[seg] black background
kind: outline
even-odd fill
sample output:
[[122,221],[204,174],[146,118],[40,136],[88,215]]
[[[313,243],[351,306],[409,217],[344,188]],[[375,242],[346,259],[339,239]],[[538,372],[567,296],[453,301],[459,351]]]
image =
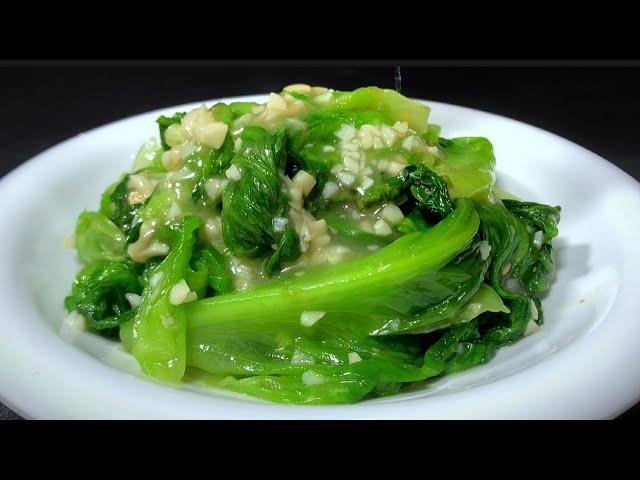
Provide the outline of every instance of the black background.
[[[54,62],[48,66],[0,66],[0,176],[5,174],[37,153],[76,134],[124,117],[167,106],[219,97],[278,91],[286,84],[301,82],[341,89],[352,89],[366,84],[393,88],[393,67],[347,67],[341,65],[317,67],[219,66],[212,64],[171,66],[119,64],[58,66]],[[466,66],[402,67],[402,90],[405,95],[456,104],[488,111],[535,125],[569,139],[599,154],[634,177],[640,180],[640,164],[637,144],[640,133],[640,67],[544,67],[502,66],[498,67]],[[637,405],[620,418],[640,419],[640,405]],[[0,404],[0,419],[18,417]]]

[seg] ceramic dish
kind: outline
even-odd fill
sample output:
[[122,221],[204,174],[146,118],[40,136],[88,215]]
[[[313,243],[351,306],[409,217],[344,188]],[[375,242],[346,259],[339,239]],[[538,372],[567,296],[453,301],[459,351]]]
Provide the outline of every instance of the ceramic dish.
[[[175,106],[122,120],[79,135],[40,154],[0,180],[0,332],[0,400],[27,418],[255,418],[259,419],[490,418],[608,418],[618,415],[640,399],[640,299],[636,286],[640,272],[640,253],[636,246],[640,233],[640,184],[594,153],[543,130],[493,114],[432,101],[432,122],[443,126],[443,136],[487,136],[495,146],[498,186],[528,200],[563,206],[559,237],[553,242],[558,256],[558,278],[543,301],[546,322],[540,331],[499,352],[491,363],[429,383],[422,390],[346,406],[284,406],[236,396],[195,384],[172,388],[141,376],[134,359],[110,341],[87,333],[60,336],[59,327],[65,315],[62,302],[78,268],[74,251],[63,249],[63,239],[73,230],[76,217],[82,209],[95,207],[97,195],[129,165],[141,142],[156,134],[154,119],[159,115],[193,108],[199,104]],[[231,100],[265,101],[266,96],[250,96]]]

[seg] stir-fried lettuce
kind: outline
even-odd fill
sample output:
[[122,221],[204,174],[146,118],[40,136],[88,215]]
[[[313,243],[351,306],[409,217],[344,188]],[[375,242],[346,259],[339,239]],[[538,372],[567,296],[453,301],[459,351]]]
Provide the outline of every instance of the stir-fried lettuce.
[[277,402],[308,404],[353,403],[367,398],[396,394],[427,379],[464,370],[490,361],[501,347],[516,341],[544,320],[540,295],[551,287],[556,269],[552,241],[557,236],[561,208],[524,201],[494,190],[495,160],[491,143],[483,137],[443,138],[438,125],[428,124],[430,109],[393,91],[370,87],[344,92],[293,84],[262,105],[251,102],[222,103],[158,118],[159,139],[146,142],[135,157],[133,169],[104,191],[98,211],[83,211],[76,224],[75,247],[83,265],[64,304],[67,310],[83,316],[90,331],[119,339],[148,375],[167,382],[202,380],[216,387]]
[[195,233],[201,222],[197,217],[185,217],[183,227],[175,233],[176,238],[172,250],[164,260],[154,268],[148,284],[143,291],[141,302],[133,319],[132,352],[144,372],[156,378],[167,381],[179,381],[184,374],[186,366],[186,317],[183,305],[173,301],[174,289],[184,281],[189,269],[189,262],[192,255],[195,242]]
[[270,135],[262,129],[246,129],[241,138],[247,144],[242,152],[233,157],[230,169],[234,168],[237,176],[224,191],[222,214],[224,242],[235,255],[247,257],[258,257],[273,251],[272,245],[280,242],[272,219],[285,216],[288,208],[288,198],[281,193],[282,187],[279,173],[284,167],[286,159],[286,136],[282,133],[275,135]]

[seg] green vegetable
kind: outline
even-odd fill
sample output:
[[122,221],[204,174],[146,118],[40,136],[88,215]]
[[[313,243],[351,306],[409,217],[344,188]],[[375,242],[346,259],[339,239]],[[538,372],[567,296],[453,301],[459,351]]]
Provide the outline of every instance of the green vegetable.
[[364,208],[379,204],[390,202],[397,202],[400,197],[403,193],[410,185],[409,179],[406,170],[402,174],[396,177],[391,177],[377,184],[370,188],[365,192],[360,200],[360,205]]
[[367,87],[354,90],[356,91],[341,94],[336,101],[335,105],[337,108],[371,110],[385,113],[394,121],[403,121],[407,122],[410,128],[420,135],[424,134],[428,128],[428,119],[430,111],[429,107],[415,101],[408,99],[397,92],[393,90],[382,89],[375,87]]
[[259,104],[254,102],[231,102],[229,106],[234,117],[235,118],[239,117],[245,114],[250,112],[254,107],[259,106]]
[[81,261],[86,265],[91,265],[100,262],[112,262],[123,261],[125,258],[124,246],[125,248],[125,238],[123,232],[111,220],[100,213],[96,212],[84,211],[79,217],[76,225],[75,236],[75,242],[77,251]]
[[463,305],[468,302],[481,285],[488,266],[488,260],[481,261],[479,252],[473,250],[464,252],[446,266],[439,271],[439,279],[438,286],[443,290],[441,299],[423,308],[415,310],[411,318],[399,323],[393,320],[377,330],[376,334],[419,333],[426,333],[443,328],[444,325],[451,325],[455,320],[455,316]]
[[466,304],[456,314],[452,319],[452,324],[465,323],[486,312],[496,312],[509,313],[509,309],[504,304],[501,298],[494,289],[485,283],[482,283],[479,288]]
[[452,210],[452,205],[446,183],[442,179],[430,169],[422,165],[415,166],[411,165],[407,169],[411,193],[415,202],[416,206],[426,214],[434,214],[442,217],[448,215]]
[[313,175],[316,179],[316,191],[321,191],[329,178],[331,166],[335,165],[339,160],[339,155],[335,152],[324,152],[320,144],[305,144],[310,145],[302,149],[295,150],[295,146],[291,153],[291,159],[290,163],[292,176],[299,170],[303,170]]
[[503,200],[504,207],[508,210],[525,225],[531,241],[527,255],[514,271],[514,276],[518,278],[523,287],[529,292],[536,293],[548,290],[555,274],[555,259],[550,241],[558,235],[557,225],[560,219],[560,207],[555,207],[529,202],[523,202],[512,200]]
[[390,202],[401,204],[410,197],[415,206],[426,215],[441,218],[451,212],[452,208],[446,182],[432,170],[424,165],[409,165],[396,177],[390,177],[367,190],[362,196],[359,203],[363,208]]
[[65,307],[69,313],[74,310],[83,315],[90,329],[109,335],[113,334],[114,328],[131,318],[132,311],[129,303],[125,297],[126,293],[140,293],[141,287],[136,270],[130,263],[108,262],[94,264],[83,269],[77,276],[73,284],[71,295],[65,298]]
[[[441,138],[439,126],[428,123],[430,108],[390,90],[368,87],[349,92],[307,89],[307,93],[285,90],[262,106],[252,102],[217,103],[208,109],[215,120],[230,126],[219,149],[198,142],[208,126],[195,124],[196,134],[181,127],[185,112],[158,118],[161,142],[147,141],[135,156],[133,169],[104,190],[98,212],[82,211],[76,224],[75,239],[79,258],[84,264],[64,302],[66,310],[84,316],[89,331],[120,340],[148,376],[171,383],[201,381],[215,387],[276,402],[300,404],[340,404],[397,394],[439,377],[489,362],[498,350],[521,338],[544,320],[541,295],[552,286],[556,266],[552,242],[557,235],[561,208],[525,201],[495,189],[495,160],[491,143],[483,137]],[[171,144],[171,163],[161,161]]]
[[206,283],[216,295],[229,293],[233,291],[233,278],[229,263],[227,258],[212,246],[208,245],[196,252],[193,259],[196,264],[200,262],[205,268],[206,274]]
[[430,368],[437,374],[454,372],[467,369],[487,362],[494,356],[496,349],[496,344],[483,342],[475,321],[462,324],[449,330],[433,345],[426,351],[424,362],[426,367]]
[[413,208],[409,214],[405,216],[403,220],[396,227],[399,232],[405,234],[414,232],[418,232],[428,230],[429,226],[420,212],[418,208]]
[[162,162],[163,147],[158,144],[156,139],[152,138],[142,146],[136,155],[133,166],[133,170],[137,171],[149,168],[164,169]]
[[213,115],[215,120],[230,125],[233,120],[234,116],[234,112],[230,106],[222,102],[221,102],[214,105],[210,110]]
[[[392,311],[395,316],[413,307],[423,309],[425,298],[438,295],[437,288],[424,288],[429,276],[433,287],[440,285],[433,275],[461,248],[468,244],[477,231],[478,220],[470,202],[462,199],[453,213],[426,233],[408,235],[368,257],[343,263],[330,271],[322,270],[298,277],[285,278],[251,290],[198,301],[187,305],[188,327],[187,338],[189,363],[215,376],[206,378],[214,385],[276,401],[303,403],[335,403],[354,402],[373,392],[375,386],[392,382],[410,382],[422,380],[433,373],[423,366],[413,339],[388,342],[367,335],[373,327],[387,321]],[[320,307],[326,311],[323,316],[311,329],[299,325],[302,310]],[[349,364],[349,354],[357,353],[361,361]],[[256,375],[245,379],[233,379],[227,375]],[[320,383],[308,385],[309,378]],[[313,357],[313,364],[304,361]]]
[[[468,299],[465,304],[463,300],[459,301],[457,305],[453,305],[456,313],[437,322],[429,324],[427,328],[418,328],[408,331],[410,333],[426,333],[454,326],[471,321],[486,312],[496,312],[509,313],[509,309],[504,304],[502,300],[495,290],[485,283],[481,283],[470,298],[468,296],[462,297]],[[442,302],[437,308],[452,307],[452,305]],[[460,292],[464,292],[464,288],[460,288]]]
[[[532,284],[526,281],[526,269],[521,266],[531,265],[531,258],[538,258],[535,252],[536,247],[532,241],[533,233],[528,231],[527,223],[512,214],[500,203],[490,205],[476,202],[476,207],[480,216],[482,235],[488,242],[491,247],[491,262],[488,275],[492,287],[501,297],[509,311],[493,309],[494,313],[483,314],[475,320],[454,328],[444,335],[426,354],[434,366],[436,357],[441,360],[442,372],[451,373],[472,367],[490,360],[497,349],[522,337],[535,308],[538,323],[542,323],[543,315],[540,299],[536,294],[540,291],[536,289],[540,284]],[[533,206],[523,205],[519,202],[509,205],[515,210],[531,218],[531,214],[522,213],[534,209],[536,213],[535,217],[540,225],[546,225],[549,239],[556,234],[559,209],[540,205]],[[554,269],[545,270],[545,285],[547,285]],[[446,349],[446,360],[442,360],[444,353]]]
[[278,246],[266,263],[265,270],[268,276],[272,276],[279,271],[283,262],[292,261],[298,258],[301,253],[298,235],[292,227],[287,227],[279,242]]
[[[479,222],[471,202],[465,199],[459,199],[457,208],[437,225],[425,232],[405,235],[388,246],[366,257],[339,264],[330,269],[324,269],[298,277],[292,276],[247,291],[201,300],[188,305],[189,328],[248,320],[253,318],[265,321],[272,317],[298,322],[303,311],[316,309],[336,312],[353,311],[376,314],[398,314],[411,308],[421,308],[426,297],[431,297],[430,292],[423,292],[424,276],[440,268],[471,241],[477,231]],[[415,288],[416,294],[412,299],[408,288]]]
[[227,136],[221,147],[218,150],[201,148],[188,157],[185,163],[198,173],[199,177],[192,191],[192,199],[195,201],[207,201],[206,192],[204,186],[207,181],[214,176],[223,174],[230,165],[234,155],[234,143],[230,136]]
[[399,176],[389,178],[368,189],[363,195],[359,203],[363,207],[390,202],[403,203],[405,199],[411,198],[415,206],[426,215],[434,215],[440,218],[451,212],[452,206],[447,186],[441,177],[424,165],[408,165]]
[[426,131],[422,137],[425,142],[429,145],[434,146],[438,146],[440,137],[441,127],[438,125],[433,124],[429,124]]
[[161,142],[162,147],[165,151],[169,149],[164,137],[165,132],[170,125],[177,124],[181,123],[182,120],[186,114],[185,112],[177,112],[170,117],[162,115],[155,121],[159,126],[159,135]]
[[553,207],[546,205],[530,202],[525,202],[514,200],[506,199],[501,202],[510,212],[530,226],[541,230],[544,235],[542,241],[546,243],[558,235],[558,231],[557,226],[559,222],[561,209],[559,206]]
[[392,242],[397,237],[389,236],[386,237],[365,231],[359,228],[358,222],[340,213],[335,209],[321,210],[317,212],[318,218],[324,219],[331,228],[343,243],[352,247],[359,248],[373,246],[379,247],[384,246]]
[[[133,215],[133,226],[138,225],[143,221],[155,221],[159,224],[165,227],[170,223],[175,223],[179,222],[179,218],[170,218],[169,214],[173,208],[178,208],[180,212],[187,214],[194,210],[192,194],[196,181],[192,178],[160,183],[155,189],[152,196],[143,204],[136,204],[131,207],[131,211]],[[165,228],[159,227],[159,229],[166,230]]]
[[184,220],[184,224],[176,234],[175,242],[169,255],[154,269],[151,280],[142,293],[142,300],[134,320],[132,336],[132,352],[144,372],[158,379],[169,382],[177,382],[183,377],[186,366],[186,324],[185,305],[172,305],[169,299],[172,288],[186,276],[195,243],[195,234],[202,222],[196,217],[187,216]]
[[305,143],[322,142],[327,142],[332,143],[336,140],[335,133],[344,125],[349,125],[358,128],[366,124],[376,125],[385,124],[393,124],[392,118],[385,112],[372,110],[364,110],[352,108],[345,108],[344,104],[338,104],[330,109],[313,113],[303,118],[308,125],[307,133],[304,137]]
[[481,199],[486,197],[491,190],[495,180],[494,174],[495,160],[491,143],[484,137],[461,137],[463,138],[448,139],[440,138],[440,150],[443,156],[432,169],[447,181],[452,198],[469,197]]
[[195,293],[198,298],[202,298],[207,296],[208,279],[209,275],[207,264],[202,259],[194,260],[192,255],[192,260],[185,274],[185,280],[190,290]]
[[225,189],[223,197],[222,221],[224,242],[235,255],[245,257],[257,257],[273,251],[272,245],[280,241],[273,227],[273,218],[284,216],[287,209],[287,199],[281,194],[281,182],[278,171],[283,168],[286,161],[286,136],[282,133],[271,135],[260,129],[245,129],[243,139],[246,145],[242,153],[234,156],[232,162],[241,172],[242,178],[233,182]]
[[142,220],[138,214],[139,209],[143,206],[140,204],[131,205],[129,202],[129,191],[127,186],[129,179],[129,175],[125,174],[118,183],[111,187],[104,193],[101,205],[101,213],[111,219],[123,232],[125,236],[125,243],[129,244],[137,238],[140,226]]

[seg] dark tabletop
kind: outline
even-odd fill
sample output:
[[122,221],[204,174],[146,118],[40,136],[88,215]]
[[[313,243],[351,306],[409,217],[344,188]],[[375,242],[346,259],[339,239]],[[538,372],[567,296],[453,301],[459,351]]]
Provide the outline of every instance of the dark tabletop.
[[[79,133],[124,117],[167,106],[219,97],[276,91],[290,83],[307,83],[341,89],[370,85],[393,88],[393,68],[306,67],[302,68],[234,66],[218,67],[210,64],[199,66],[151,66],[137,67],[129,65],[89,66],[0,67],[0,176],[47,148]],[[405,95],[462,105],[503,115],[543,128],[575,142],[599,154],[624,170],[636,179],[640,179],[640,162],[637,143],[640,126],[640,68],[582,67],[402,67],[402,90]],[[640,419],[640,403],[623,415],[624,419]],[[0,419],[19,419],[17,415],[0,404]]]

